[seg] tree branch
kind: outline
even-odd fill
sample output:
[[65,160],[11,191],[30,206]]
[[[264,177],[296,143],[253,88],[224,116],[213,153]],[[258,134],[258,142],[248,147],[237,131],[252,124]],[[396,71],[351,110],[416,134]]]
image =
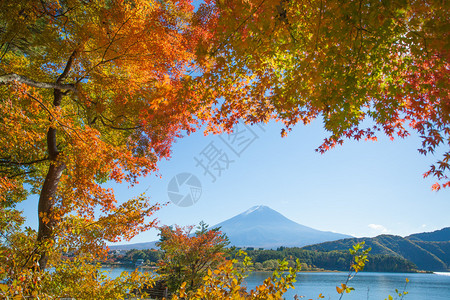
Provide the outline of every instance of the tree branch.
[[70,56],[67,63],[65,68],[63,72],[58,78],[56,81],[57,84],[60,84],[67,76],[72,66],[74,60],[77,53],[77,52],[75,49]]
[[0,85],[10,83],[10,82],[15,81],[26,84],[27,85],[39,88],[54,89],[65,90],[69,90],[76,93],[76,89],[74,84],[66,84],[55,82],[57,83],[47,82],[39,82],[31,79],[24,76],[13,73],[10,74],[0,75]]
[[9,165],[7,164],[14,165],[21,165],[19,166],[27,165],[31,165],[36,163],[43,162],[49,160],[48,156],[47,158],[40,159],[28,162],[18,162],[12,161],[8,159],[0,159],[0,164]]
[[22,173],[14,174],[16,175],[7,176],[8,179],[12,179],[16,177],[29,174],[37,172],[34,170],[30,170],[32,171],[27,171]]
[[[139,129],[143,127],[142,125],[138,125],[131,127],[121,127],[115,126],[113,125],[113,121],[101,115],[100,118],[100,120],[103,125],[112,129],[119,130],[127,131],[130,130],[134,130]],[[105,119],[111,123],[112,124],[106,124],[104,120]]]

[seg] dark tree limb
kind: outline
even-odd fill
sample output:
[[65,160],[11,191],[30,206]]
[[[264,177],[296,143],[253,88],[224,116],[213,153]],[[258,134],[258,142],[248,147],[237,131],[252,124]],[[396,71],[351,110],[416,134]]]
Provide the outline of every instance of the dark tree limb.
[[106,127],[108,127],[112,129],[124,131],[131,131],[139,129],[143,127],[144,126],[138,125],[131,127],[121,127],[115,126],[112,124],[113,122],[109,120],[107,120],[111,122],[111,124],[106,124],[103,117],[101,117],[99,118],[102,124]]
[[28,171],[20,173],[13,175],[7,176],[8,179],[14,179],[12,178],[18,177],[24,175],[31,174],[35,172],[35,170],[30,170],[32,171]]
[[9,83],[15,81],[26,84],[27,85],[39,88],[52,89],[65,90],[69,90],[75,92],[76,88],[74,84],[69,84],[46,82],[39,82],[24,76],[13,73],[10,74],[0,75],[0,85]]
[[47,158],[40,159],[32,161],[26,162],[18,162],[10,160],[10,158],[0,158],[0,165],[15,165],[22,166],[31,165],[49,160],[48,156]]
[[77,52],[75,49],[70,56],[63,72],[58,78],[56,81],[57,84],[61,84],[60,83],[65,80],[71,68],[75,58],[77,54]]

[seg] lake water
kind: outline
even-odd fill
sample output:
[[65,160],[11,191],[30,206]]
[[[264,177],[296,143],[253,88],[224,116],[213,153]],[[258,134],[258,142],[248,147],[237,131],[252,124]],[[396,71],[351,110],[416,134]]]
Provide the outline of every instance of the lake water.
[[[390,294],[395,300],[395,288],[402,292],[407,278],[410,280],[406,288],[408,294],[403,298],[409,300],[450,300],[450,273],[432,274],[381,273],[361,272],[347,284],[356,290],[344,295],[342,299],[351,300],[377,299],[380,300],[386,299]],[[316,299],[321,292],[326,299],[340,299],[335,287],[346,281],[347,273],[323,272],[324,273],[299,273],[295,285],[295,290],[290,290],[284,295],[285,299],[293,299],[294,295],[305,296],[303,299]],[[247,279],[248,287],[251,288],[262,282],[271,273],[255,273]]]
[[[356,290],[344,295],[342,299],[349,300],[384,300],[390,295],[396,299],[395,288],[402,292],[407,278],[409,282],[406,288],[408,294],[403,298],[406,300],[450,300],[450,273],[442,272],[431,274],[401,273],[383,273],[361,272],[347,284]],[[290,288],[284,296],[285,299],[293,299],[296,294],[303,299],[316,299],[320,293],[327,299],[333,300],[340,298],[336,291],[336,287],[345,282],[348,274],[341,272],[319,272],[317,273],[298,273],[294,291]],[[264,279],[271,275],[271,272],[255,272],[246,278],[247,286],[250,289],[262,283]],[[129,268],[115,268],[110,270],[110,277],[116,277],[123,271],[132,271],[135,269]]]

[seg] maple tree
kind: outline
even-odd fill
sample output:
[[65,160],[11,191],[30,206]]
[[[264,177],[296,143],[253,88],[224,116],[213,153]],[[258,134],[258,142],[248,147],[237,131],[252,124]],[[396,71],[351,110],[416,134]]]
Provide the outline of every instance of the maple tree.
[[322,153],[343,142],[347,138],[376,140],[377,132],[382,132],[392,139],[409,135],[409,130],[417,131],[423,142],[419,151],[423,154],[438,152],[442,156],[423,176],[436,176],[435,190],[449,186],[450,151],[449,42],[449,2],[434,0],[397,0],[393,1],[365,0],[342,1],[338,0],[219,0],[206,2],[198,9],[197,20],[208,25],[210,34],[200,41],[197,53],[206,70],[202,77],[196,79],[204,94],[204,108],[198,116],[209,119],[209,131],[230,130],[235,123],[242,119],[249,123],[266,122],[270,119],[281,120],[285,125],[283,136],[297,123],[307,124],[319,117],[330,135],[317,150]]
[[[283,294],[290,288],[294,288],[293,284],[296,280],[296,273],[300,270],[298,261],[295,268],[289,267],[286,261],[280,262],[279,267],[275,270],[271,276],[265,279],[263,283],[248,291],[247,290],[244,280],[246,276],[245,274],[252,263],[248,257],[244,258],[245,264],[243,268],[234,267],[236,260],[229,260],[220,265],[214,270],[209,269],[207,273],[202,279],[202,284],[196,290],[192,291],[187,290],[185,284],[182,285],[178,293],[173,296],[171,300],[186,299],[243,299],[261,299],[269,300],[282,299]],[[245,252],[239,255],[245,255]]]
[[177,226],[173,228],[168,226],[164,226],[160,228],[160,240],[157,245],[163,252],[163,257],[158,263],[159,267],[157,273],[162,276],[166,282],[168,287],[171,292],[177,291],[184,282],[183,289],[186,291],[194,291],[202,285],[203,278],[210,269],[214,269],[220,265],[225,261],[225,254],[229,251],[225,248],[229,243],[227,237],[217,228],[210,229],[205,223],[201,222],[194,233],[194,226],[181,227]]
[[171,143],[183,132],[195,130],[197,122],[191,114],[197,105],[196,94],[185,89],[185,74],[192,66],[196,36],[201,34],[187,25],[194,9],[188,0],[161,1],[143,0],[130,1],[114,0],[83,1],[79,0],[56,1],[15,0],[0,3],[0,142],[2,153],[0,159],[0,213],[13,211],[14,204],[26,198],[29,193],[39,194],[39,228],[36,239],[39,269],[46,269],[50,249],[91,253],[103,250],[105,240],[114,241],[131,238],[139,232],[155,225],[154,221],[143,222],[160,207],[144,196],[133,198],[118,205],[112,189],[105,188],[102,184],[109,180],[136,184],[138,178],[157,170],[156,161],[169,156]]

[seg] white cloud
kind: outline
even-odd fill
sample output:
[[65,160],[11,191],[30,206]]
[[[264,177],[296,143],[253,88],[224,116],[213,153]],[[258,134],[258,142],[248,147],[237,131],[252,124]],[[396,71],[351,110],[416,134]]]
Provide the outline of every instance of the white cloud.
[[368,227],[380,233],[388,233],[391,231],[387,229],[387,228],[382,225],[376,224],[369,224]]

